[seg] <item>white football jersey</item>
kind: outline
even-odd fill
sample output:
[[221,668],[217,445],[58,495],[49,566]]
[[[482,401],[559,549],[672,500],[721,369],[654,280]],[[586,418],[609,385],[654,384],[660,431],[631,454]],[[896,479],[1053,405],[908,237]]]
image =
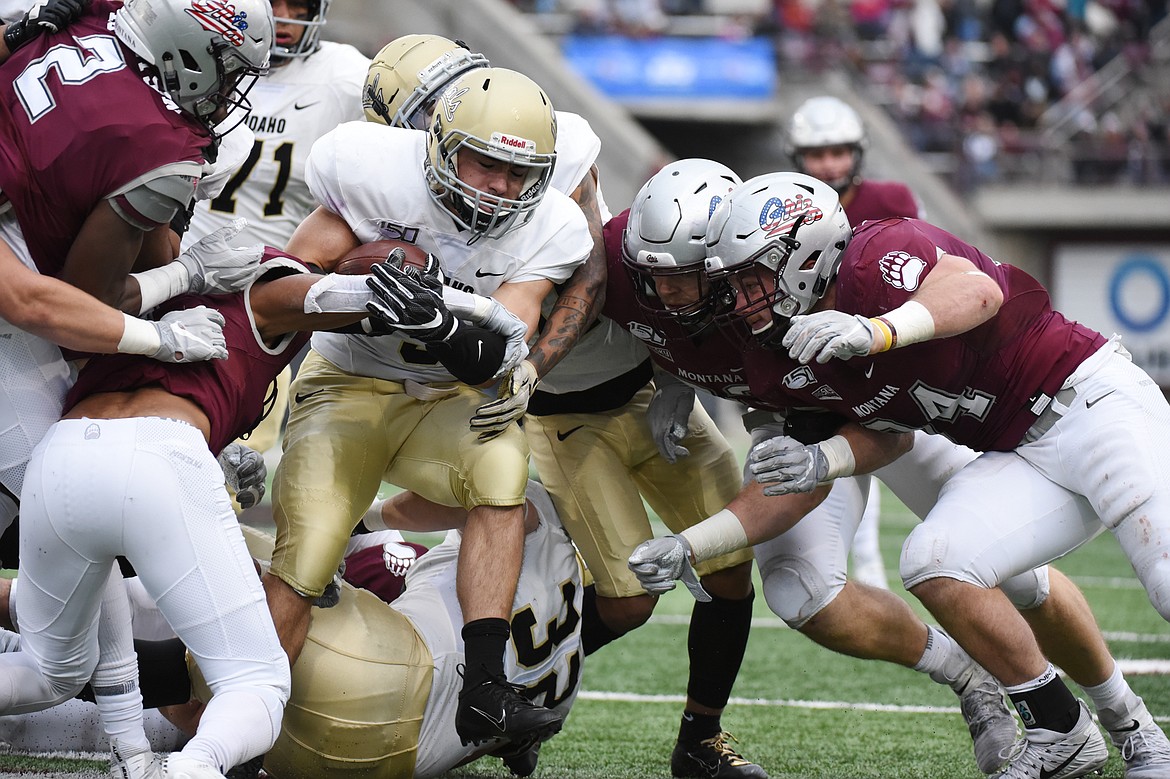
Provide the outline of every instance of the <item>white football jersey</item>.
[[[362,244],[383,239],[405,240],[436,256],[449,285],[488,296],[504,283],[548,280],[557,283],[565,281],[590,253],[592,241],[585,218],[574,201],[550,187],[527,223],[497,239],[483,238],[468,246],[469,233],[459,228],[446,210],[432,200],[423,169],[427,139],[426,132],[353,121],[340,126],[313,145],[305,174],[310,190],[320,203],[344,219]],[[395,381],[450,382],[456,379],[418,345],[397,335],[373,337],[317,332],[311,344],[322,356],[348,373]]]
[[[536,507],[540,522],[538,528],[526,536],[523,565],[513,606],[511,639],[505,652],[505,673],[512,682],[543,693],[532,700],[567,715],[579,689],[583,654],[581,643],[582,574],[575,549],[561,525],[548,493],[541,484],[530,480],[526,494]],[[462,682],[456,669],[464,661],[464,645],[460,632],[464,622],[456,594],[455,573],[461,537],[458,531],[449,531],[446,540],[423,555],[408,573],[405,591],[392,606],[407,617],[423,637],[433,657],[435,669],[420,734],[415,771],[416,779],[439,776],[484,748],[461,745],[453,723]]]
[[[557,157],[550,183],[551,187],[571,196],[581,181],[595,163],[601,147],[601,140],[592,129],[587,120],[577,114],[568,112],[556,111],[558,129],[555,147]],[[596,194],[603,224],[612,217],[603,199],[599,182]]]
[[305,181],[305,165],[313,142],[342,123],[363,118],[361,94],[370,60],[350,45],[323,41],[319,50],[309,57],[287,60],[259,79],[248,96],[254,108],[240,127],[225,136],[225,142],[241,130],[254,134],[248,154],[215,197],[198,203],[183,243],[184,247],[238,216],[247,217],[249,225],[234,242],[239,246],[257,242],[283,249],[296,227],[317,205]]

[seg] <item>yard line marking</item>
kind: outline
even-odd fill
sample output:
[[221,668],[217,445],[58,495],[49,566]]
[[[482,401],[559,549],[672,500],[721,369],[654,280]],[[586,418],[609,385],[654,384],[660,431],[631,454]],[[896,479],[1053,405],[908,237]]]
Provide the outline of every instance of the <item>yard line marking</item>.
[[[813,710],[851,710],[892,713],[961,714],[959,707],[947,707],[916,705],[898,705],[862,702],[790,700],[774,700],[758,698],[733,697],[728,702],[728,706],[751,706],[777,708],[793,708]],[[685,703],[686,699],[684,695],[649,695],[621,692],[581,690],[578,694],[577,699],[609,702],[652,703],[667,703],[676,704]],[[1170,722],[1170,716],[1154,716],[1153,719],[1159,722]]]

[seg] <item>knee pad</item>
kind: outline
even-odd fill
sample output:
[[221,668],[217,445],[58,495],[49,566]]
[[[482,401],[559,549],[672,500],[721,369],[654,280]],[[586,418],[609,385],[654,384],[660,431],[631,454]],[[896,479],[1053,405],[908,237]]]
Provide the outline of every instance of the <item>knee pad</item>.
[[827,581],[817,569],[801,558],[790,556],[778,556],[761,568],[764,595],[770,609],[792,629],[799,629],[824,608],[839,594],[845,583],[844,576],[835,582]]
[[1000,586],[1001,590],[1005,593],[1017,610],[1025,610],[1038,608],[1046,601],[1050,593],[1049,571],[1048,566],[1044,566],[1013,577],[1004,582]]
[[903,584],[907,590],[930,579],[943,577],[957,580],[983,587],[996,586],[985,582],[971,570],[971,560],[959,550],[953,549],[948,536],[936,533],[931,523],[926,522],[916,526],[904,542],[900,559],[899,569]]

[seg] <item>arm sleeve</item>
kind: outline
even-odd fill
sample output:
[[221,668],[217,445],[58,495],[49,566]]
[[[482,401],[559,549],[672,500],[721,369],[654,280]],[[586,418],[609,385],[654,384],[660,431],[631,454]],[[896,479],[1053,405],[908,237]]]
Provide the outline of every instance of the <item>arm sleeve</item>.
[[465,322],[451,338],[441,343],[428,344],[427,349],[428,353],[437,358],[446,369],[462,382],[474,386],[485,383],[490,380],[502,363],[505,352],[506,340],[504,336],[477,326],[469,325]]

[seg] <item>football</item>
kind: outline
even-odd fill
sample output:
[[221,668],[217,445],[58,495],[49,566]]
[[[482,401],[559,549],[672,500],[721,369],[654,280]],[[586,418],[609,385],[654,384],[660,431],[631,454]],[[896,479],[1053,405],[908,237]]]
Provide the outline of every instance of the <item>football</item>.
[[347,275],[368,274],[372,265],[386,261],[393,248],[400,247],[406,252],[403,266],[425,267],[427,253],[415,245],[407,242],[396,240],[379,240],[357,246],[345,255],[335,267],[334,272]]

